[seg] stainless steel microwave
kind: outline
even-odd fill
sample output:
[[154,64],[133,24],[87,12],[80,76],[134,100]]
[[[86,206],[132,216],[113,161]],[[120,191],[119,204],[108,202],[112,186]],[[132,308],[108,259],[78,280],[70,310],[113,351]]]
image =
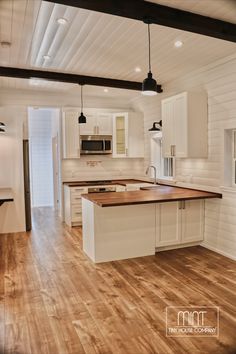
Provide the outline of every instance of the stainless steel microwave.
[[81,135],[80,138],[80,153],[81,155],[94,154],[112,154],[112,136],[110,135]]

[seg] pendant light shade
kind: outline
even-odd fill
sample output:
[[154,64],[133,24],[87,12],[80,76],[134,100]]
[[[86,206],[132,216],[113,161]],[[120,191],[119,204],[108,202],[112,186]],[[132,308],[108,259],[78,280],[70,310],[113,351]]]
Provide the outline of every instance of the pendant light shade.
[[151,52],[150,33],[150,23],[148,21],[148,40],[149,58],[149,71],[147,75],[147,78],[145,78],[142,84],[142,93],[143,95],[152,96],[157,95],[157,84],[156,80],[152,77],[151,66]]
[[78,123],[81,124],[85,124],[86,122],[86,118],[83,113],[83,87],[81,84],[81,113],[78,119]]
[[83,113],[82,111],[78,119],[79,124],[83,124],[86,123],[86,118]]
[[[152,128],[149,129],[150,132],[161,131],[162,124],[162,120],[158,121],[160,122],[154,122]],[[159,126],[160,127],[157,126],[158,124]]]
[[152,78],[152,74],[153,73],[149,72],[147,78],[145,79],[144,80],[142,84],[142,94],[145,95],[149,96],[153,96],[157,94],[157,84],[156,80]]

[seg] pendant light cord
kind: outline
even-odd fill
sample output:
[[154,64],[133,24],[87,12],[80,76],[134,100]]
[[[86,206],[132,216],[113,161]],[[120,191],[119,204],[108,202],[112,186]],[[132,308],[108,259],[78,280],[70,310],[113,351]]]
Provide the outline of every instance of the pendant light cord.
[[83,85],[81,85],[81,112],[83,112]]
[[149,53],[149,72],[151,72],[151,47],[150,40],[151,42],[150,35],[150,25],[148,22],[148,39]]

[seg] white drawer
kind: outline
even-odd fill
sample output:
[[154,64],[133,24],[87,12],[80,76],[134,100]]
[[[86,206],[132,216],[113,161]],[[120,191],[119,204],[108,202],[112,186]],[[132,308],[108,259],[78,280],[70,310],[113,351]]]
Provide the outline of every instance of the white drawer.
[[82,210],[72,210],[72,213],[71,218],[72,222],[78,221],[82,221]]
[[83,187],[71,187],[70,189],[71,195],[79,195],[87,193],[88,189]]
[[74,212],[78,212],[82,213],[82,204],[75,204],[77,205],[72,205],[71,208],[71,212],[73,215]]
[[71,202],[72,206],[74,204],[81,204],[82,202],[82,200],[81,195],[73,195],[75,194],[71,195]]

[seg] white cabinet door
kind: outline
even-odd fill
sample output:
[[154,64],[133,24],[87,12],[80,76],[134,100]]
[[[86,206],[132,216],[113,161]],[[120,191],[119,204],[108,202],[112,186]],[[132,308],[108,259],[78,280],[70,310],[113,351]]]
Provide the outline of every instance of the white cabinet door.
[[180,158],[184,158],[188,156],[188,132],[187,109],[187,93],[185,92],[181,94],[176,96],[175,95],[175,99],[173,103],[173,119],[172,123],[173,137],[173,142],[174,148],[173,146],[174,151],[173,152],[175,156]]
[[185,201],[184,204],[182,211],[182,243],[186,243],[190,242],[199,241],[203,240],[204,226],[204,200],[192,200],[190,201]]
[[171,203],[156,204],[156,247],[159,247],[180,244],[181,242],[181,211],[179,208],[179,202],[169,202]]
[[163,134],[162,141],[163,156],[166,157],[171,157],[173,153],[174,138],[173,133],[173,119],[174,103],[174,99],[169,99],[167,100],[163,100],[162,103],[162,125],[163,123],[162,130]]
[[162,126],[163,136],[162,140],[163,142],[163,157],[175,156],[179,158],[196,158],[207,157],[208,150],[207,137],[207,96],[205,92],[196,93],[198,92],[184,92],[182,93],[162,100],[162,120],[163,128]]
[[97,134],[97,118],[95,114],[92,114],[85,111],[84,114],[86,117],[86,123],[82,124],[79,125],[80,129],[80,135],[93,135]]
[[127,157],[128,151],[128,113],[118,113],[113,115],[113,157]]
[[97,134],[104,135],[112,135],[113,131],[113,118],[111,113],[98,113],[97,118]]
[[66,111],[68,112],[63,112],[62,131],[63,149],[63,158],[78,158],[80,157],[79,144],[79,131],[78,116],[78,112],[76,111]]

